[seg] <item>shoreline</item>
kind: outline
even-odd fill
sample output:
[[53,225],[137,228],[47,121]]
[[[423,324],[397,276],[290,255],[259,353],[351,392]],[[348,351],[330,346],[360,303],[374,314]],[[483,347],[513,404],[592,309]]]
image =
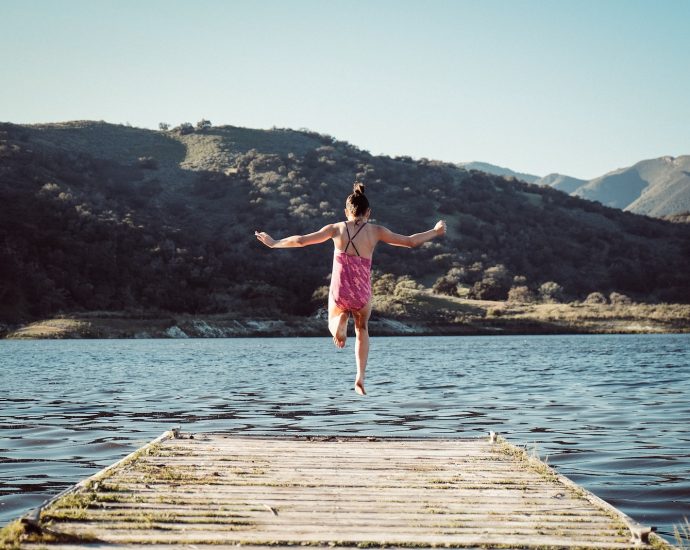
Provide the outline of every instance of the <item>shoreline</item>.
[[[446,336],[580,334],[623,334],[690,333],[690,304],[656,304],[597,305],[576,303],[566,304],[518,304],[464,300],[457,298],[444,298],[445,305],[452,304],[454,308],[427,308],[423,302],[429,296],[421,292],[406,302],[407,310],[403,315],[387,316],[375,308],[368,326],[372,336]],[[198,315],[145,312],[102,311],[65,313],[55,317],[14,324],[0,323],[0,339],[105,339],[273,337],[329,337],[324,309],[314,315],[303,317],[289,315],[259,316],[221,314],[211,315]],[[354,335],[351,323],[348,335]]]

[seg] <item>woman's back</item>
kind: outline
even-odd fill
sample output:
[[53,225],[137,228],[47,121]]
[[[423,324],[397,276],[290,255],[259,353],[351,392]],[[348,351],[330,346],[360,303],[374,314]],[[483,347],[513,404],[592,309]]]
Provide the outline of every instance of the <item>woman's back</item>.
[[333,236],[334,245],[337,250],[352,255],[359,256],[371,259],[373,254],[374,249],[378,241],[378,233],[377,226],[364,221],[348,221],[334,224],[337,233]]

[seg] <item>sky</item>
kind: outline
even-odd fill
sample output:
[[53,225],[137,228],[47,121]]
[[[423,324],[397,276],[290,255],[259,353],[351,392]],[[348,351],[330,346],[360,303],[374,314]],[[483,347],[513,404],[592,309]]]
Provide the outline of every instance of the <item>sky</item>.
[[261,128],[305,128],[334,136],[375,154],[404,155],[454,162],[483,161],[542,176],[554,171],[587,180],[644,159],[690,153],[690,0],[303,0],[0,0],[0,122],[35,123],[90,119],[150,128],[208,119],[214,124]]

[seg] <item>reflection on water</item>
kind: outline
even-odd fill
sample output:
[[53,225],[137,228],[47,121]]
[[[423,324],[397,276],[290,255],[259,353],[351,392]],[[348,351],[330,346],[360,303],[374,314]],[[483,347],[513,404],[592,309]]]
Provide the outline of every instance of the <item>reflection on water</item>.
[[5,523],[57,491],[102,468],[176,424],[189,431],[224,431],[293,434],[344,434],[438,436],[479,436],[493,429],[537,452],[562,472],[643,523],[657,525],[667,538],[690,510],[690,335],[608,336],[438,337],[373,338],[367,382],[368,397],[362,399],[351,390],[355,372],[351,341],[345,351],[334,350],[328,339],[255,339],[0,341],[0,525]]

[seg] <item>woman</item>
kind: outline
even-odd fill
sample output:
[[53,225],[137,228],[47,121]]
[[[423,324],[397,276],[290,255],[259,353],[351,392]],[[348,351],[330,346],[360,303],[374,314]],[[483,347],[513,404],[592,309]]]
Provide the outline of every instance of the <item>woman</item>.
[[445,220],[438,221],[434,228],[425,232],[406,236],[394,233],[382,226],[368,223],[371,212],[362,183],[355,183],[353,193],[347,197],[345,208],[346,221],[327,225],[318,231],[307,235],[297,235],[275,240],[264,232],[255,232],[257,239],[270,248],[302,247],[317,244],[332,238],[335,247],[329,295],[328,324],[335,346],[342,349],[345,345],[349,315],[353,315],[356,335],[355,351],[357,371],[354,388],[359,395],[366,395],[364,380],[369,348],[368,322],[371,312],[371,284],[370,277],[373,251],[379,240],[391,245],[411,248],[416,247],[438,236],[444,235],[446,230]]

